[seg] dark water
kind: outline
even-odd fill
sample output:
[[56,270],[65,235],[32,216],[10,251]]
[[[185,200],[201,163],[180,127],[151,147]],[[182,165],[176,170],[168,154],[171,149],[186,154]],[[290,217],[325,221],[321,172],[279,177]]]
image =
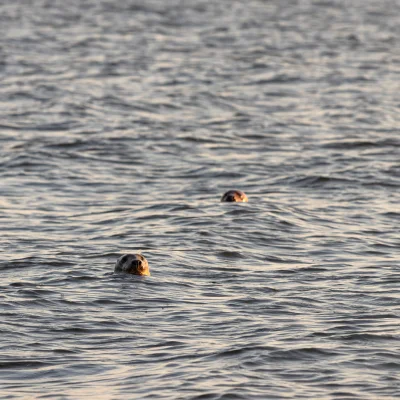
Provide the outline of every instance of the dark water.
[[[400,50],[400,1],[232,1],[222,0],[148,1],[21,1],[0,3],[0,205],[1,263],[0,376],[1,398],[192,399],[394,399],[400,398],[400,205]],[[113,275],[114,262],[121,253],[140,251],[150,260],[151,278]],[[250,199],[248,204],[220,204],[220,195],[230,188],[244,189]]]

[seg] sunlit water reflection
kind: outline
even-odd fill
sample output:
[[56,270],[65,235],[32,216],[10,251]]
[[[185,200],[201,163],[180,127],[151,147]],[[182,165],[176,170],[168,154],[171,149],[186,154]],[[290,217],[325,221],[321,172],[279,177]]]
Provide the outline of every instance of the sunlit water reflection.
[[[1,272],[1,378],[3,398],[267,399],[394,399],[399,397],[399,296],[400,144],[398,135],[399,9],[398,1],[284,1],[147,1],[71,1],[64,3],[22,0],[0,5],[0,166]],[[151,278],[113,274],[114,263],[121,253],[141,251],[150,262]],[[221,193],[234,187],[246,191],[249,203],[220,204]]]

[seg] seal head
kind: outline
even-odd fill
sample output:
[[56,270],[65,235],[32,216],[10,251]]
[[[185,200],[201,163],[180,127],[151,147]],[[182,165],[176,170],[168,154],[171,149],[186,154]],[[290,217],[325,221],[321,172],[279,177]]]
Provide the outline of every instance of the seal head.
[[248,202],[248,199],[245,193],[239,190],[229,190],[222,196],[221,201],[222,202]]
[[150,276],[150,272],[148,262],[144,256],[140,254],[125,254],[118,259],[115,266],[114,272],[123,272],[136,275]]

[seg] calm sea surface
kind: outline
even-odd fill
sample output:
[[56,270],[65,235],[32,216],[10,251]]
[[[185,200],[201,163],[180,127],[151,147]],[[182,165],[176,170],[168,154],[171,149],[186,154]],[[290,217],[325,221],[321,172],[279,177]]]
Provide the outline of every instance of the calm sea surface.
[[[79,1],[0,1],[0,399],[262,399],[375,400],[400,399],[400,0],[327,0],[243,1],[227,0]],[[152,276],[148,278],[113,273],[115,261],[122,253],[141,251],[149,260]],[[226,189],[243,189],[249,197],[248,204],[222,204],[219,199]]]

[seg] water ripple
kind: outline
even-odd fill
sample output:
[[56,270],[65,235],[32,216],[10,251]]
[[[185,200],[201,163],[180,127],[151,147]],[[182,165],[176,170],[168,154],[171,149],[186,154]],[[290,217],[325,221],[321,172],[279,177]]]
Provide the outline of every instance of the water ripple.
[[[36,0],[33,8],[18,2],[0,4],[0,105],[3,112],[0,126],[1,228],[1,349],[2,393],[3,398],[43,398],[240,399],[393,399],[399,397],[398,327],[399,311],[399,179],[398,98],[396,45],[399,8],[396,1],[356,0],[350,4],[338,1],[194,1],[72,1],[61,3]],[[125,252],[143,252],[149,262],[152,276],[147,278],[112,273],[116,259]],[[220,203],[221,194],[234,187],[245,191],[250,202],[241,204]]]

